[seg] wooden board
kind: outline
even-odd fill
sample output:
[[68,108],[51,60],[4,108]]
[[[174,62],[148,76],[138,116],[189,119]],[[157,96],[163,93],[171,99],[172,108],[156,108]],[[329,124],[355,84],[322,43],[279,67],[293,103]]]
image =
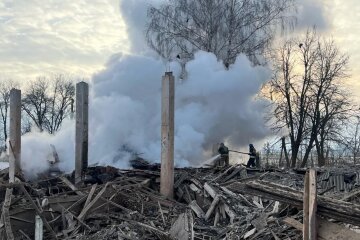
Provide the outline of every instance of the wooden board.
[[[356,240],[360,239],[360,234],[345,227],[328,221],[321,218],[319,218],[318,221],[318,239],[321,240]],[[285,223],[289,226],[293,227],[297,230],[302,231],[303,227],[302,223],[292,218],[287,217],[282,221]]]

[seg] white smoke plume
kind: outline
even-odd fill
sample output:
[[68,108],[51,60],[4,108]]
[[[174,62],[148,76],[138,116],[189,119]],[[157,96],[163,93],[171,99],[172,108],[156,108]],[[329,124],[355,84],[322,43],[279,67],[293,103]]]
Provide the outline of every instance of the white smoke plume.
[[[248,59],[242,55],[227,71],[212,53],[198,52],[193,60],[187,64],[188,79],[182,83],[177,80],[176,89],[175,138],[175,159],[178,166],[192,165],[204,160],[204,151],[214,143],[225,140],[233,145],[242,145],[247,144],[249,140],[255,140],[263,137],[268,133],[263,123],[263,103],[253,100],[261,86],[268,79],[269,71],[264,67],[252,67]],[[95,75],[90,84],[89,162],[120,167],[128,167],[128,161],[131,156],[127,149],[142,153],[144,158],[158,163],[160,156],[160,99],[161,77],[164,73],[165,67],[162,61],[148,57],[128,55],[116,55],[108,62],[106,70]],[[46,169],[48,165],[46,158],[50,149],[48,144],[54,144],[62,161],[61,169],[68,171],[72,170],[74,166],[74,122],[69,120],[64,123],[61,130],[54,136],[44,133],[34,132],[23,136],[22,165],[27,175],[32,175]],[[179,76],[179,67],[174,63],[171,68],[175,76]]]
[[[170,63],[170,68],[176,79],[175,110],[175,165],[180,166],[194,165],[206,159],[207,150],[211,148],[212,144],[224,141],[233,146],[241,146],[264,137],[269,133],[263,123],[264,103],[255,98],[262,85],[271,75],[269,69],[262,67],[253,67],[248,59],[244,56],[239,56],[234,64],[227,71],[212,53],[201,52],[195,53],[195,58],[186,65],[188,77],[184,82],[179,82],[180,68],[176,63]],[[153,162],[160,162],[160,123],[161,77],[168,68],[162,61],[151,56],[143,45],[135,55],[114,54],[108,62],[104,70],[94,75],[90,83],[89,122],[89,164],[110,165],[121,168],[127,168],[131,155],[127,149],[143,154],[141,156]],[[27,177],[31,178],[48,168],[47,156],[50,151],[49,143],[55,145],[61,162],[60,166],[61,170],[70,171],[74,169],[74,152],[75,122],[71,120],[66,120],[58,134],[52,136],[45,133],[33,132],[22,137],[22,167]],[[124,18],[129,24],[129,28],[133,26],[141,28],[141,24],[136,23],[132,20],[139,18],[137,13],[132,12],[133,17],[125,14]],[[129,40],[138,38],[142,29],[137,29],[129,33]],[[134,1],[121,1],[129,8],[128,12],[136,9]],[[144,16],[145,12],[141,12],[140,16]],[[141,44],[140,40],[136,43]]]

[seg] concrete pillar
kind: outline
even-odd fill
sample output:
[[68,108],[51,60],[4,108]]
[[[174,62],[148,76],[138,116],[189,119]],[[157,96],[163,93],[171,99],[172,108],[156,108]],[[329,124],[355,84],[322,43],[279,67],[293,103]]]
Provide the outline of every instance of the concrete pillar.
[[21,163],[21,91],[17,89],[11,89],[10,94],[10,123],[9,146],[9,182],[14,182],[14,175],[21,172],[20,161]]
[[174,183],[174,101],[175,89],[174,85],[175,83],[174,78],[171,72],[166,72],[162,79],[162,102],[161,111],[162,115],[161,136],[161,160],[160,193],[165,196],[169,198],[173,198],[174,191],[173,187]]
[[88,165],[88,96],[89,88],[87,83],[83,82],[79,82],[76,86],[76,128],[75,151],[75,183],[80,182],[83,176],[84,171]]

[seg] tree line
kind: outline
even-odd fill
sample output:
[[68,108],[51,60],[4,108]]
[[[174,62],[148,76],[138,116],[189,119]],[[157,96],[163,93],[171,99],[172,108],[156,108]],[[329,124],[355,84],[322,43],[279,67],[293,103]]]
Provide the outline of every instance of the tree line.
[[[311,152],[315,148],[318,158],[318,165],[323,167],[328,156],[329,149],[337,145],[342,145],[351,150],[354,160],[360,151],[360,121],[358,115],[359,108],[354,102],[345,83],[349,76],[349,56],[343,53],[332,39],[321,36],[312,25],[299,37],[281,41],[274,44],[274,40],[279,33],[293,30],[297,20],[295,15],[297,7],[297,0],[216,0],[212,1],[202,0],[170,0],[159,6],[150,6],[148,10],[148,21],[145,32],[148,45],[167,61],[178,61],[182,64],[184,72],[186,63],[193,58],[194,52],[201,50],[214,53],[218,59],[223,62],[225,68],[229,68],[239,54],[245,54],[251,60],[254,65],[266,65],[272,67],[273,75],[263,87],[261,95],[269,101],[269,111],[266,119],[273,132],[279,136],[287,167],[306,166]],[[299,151],[304,148],[306,153],[299,157]]]
[[[35,128],[41,131],[45,131],[51,134],[53,134],[58,131],[61,127],[63,120],[68,117],[74,112],[75,79],[69,76],[63,74],[59,74],[49,77],[41,76],[30,82],[22,93],[22,133],[25,134]],[[10,90],[13,88],[19,88],[19,82],[9,79],[2,79],[0,82],[0,126],[2,131],[0,136],[2,149],[6,149],[6,140],[8,136],[10,97]]]

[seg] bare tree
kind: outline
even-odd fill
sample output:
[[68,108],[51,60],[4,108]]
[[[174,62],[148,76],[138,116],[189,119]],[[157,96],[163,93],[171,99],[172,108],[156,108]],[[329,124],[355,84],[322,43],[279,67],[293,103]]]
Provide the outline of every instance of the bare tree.
[[72,79],[63,75],[56,75],[51,79],[44,77],[39,77],[35,82],[31,83],[28,90],[23,99],[23,109],[40,131],[45,130],[52,134],[59,130],[62,122],[70,113],[70,108],[75,92],[75,87]]
[[358,116],[354,116],[351,118],[351,122],[345,129],[347,135],[344,138],[342,142],[345,147],[349,150],[352,156],[353,163],[356,164],[356,160],[360,155],[360,116],[356,115]]
[[73,98],[75,94],[75,88],[74,83],[70,79],[66,79],[65,75],[56,75],[53,84],[53,89],[49,95],[50,95],[49,99],[50,105],[49,113],[47,115],[45,126],[48,132],[52,134],[59,130],[62,122],[70,113],[70,108],[73,103]]
[[[309,95],[311,84],[311,70],[316,57],[311,49],[311,47],[315,41],[314,37],[309,31],[302,45],[303,49],[300,49],[296,40],[292,40],[288,41],[276,51],[278,55],[274,58],[276,67],[274,73],[275,74],[269,85],[270,89],[270,98],[274,103],[274,117],[276,120],[272,130],[280,130],[285,128],[289,131],[289,135],[291,147],[290,167],[295,167],[297,161],[297,157],[302,143],[306,135],[307,129],[306,123],[308,114],[309,102]],[[296,67],[301,64],[301,75],[298,74]]]
[[312,78],[311,83],[309,115],[311,127],[308,146],[305,153],[301,166],[304,167],[314,143],[315,145],[318,156],[318,165],[321,166],[325,165],[325,145],[327,141],[336,140],[342,133],[337,130],[339,130],[338,126],[346,122],[352,110],[351,100],[348,93],[342,88],[342,81],[348,77],[346,71],[349,57],[346,55],[341,53],[332,40],[317,40],[317,48],[313,50],[316,51],[316,60],[312,70]]
[[341,80],[347,77],[346,72],[348,61],[348,56],[341,54],[338,49],[332,41],[320,40],[317,36],[315,30],[309,30],[303,39],[296,39],[286,42],[277,52],[276,60],[277,59],[274,78],[269,84],[270,92],[270,98],[274,104],[274,113],[275,123],[272,129],[277,130],[285,129],[288,131],[291,145],[291,167],[295,167],[297,163],[298,155],[301,145],[305,144],[305,152],[300,166],[305,166],[310,153],[315,145],[319,156],[318,162],[320,166],[325,164],[325,149],[326,141],[336,137],[339,133],[336,128],[342,121],[346,121],[347,112],[351,111],[351,106],[349,98],[342,88]]
[[[286,146],[285,137],[281,137],[280,139],[281,143],[281,148],[279,162],[279,167],[287,166],[285,167],[288,168],[290,167],[290,163],[288,155],[288,152]],[[283,162],[283,154],[285,159],[285,165]]]
[[[318,120],[319,122],[316,136],[315,141],[315,145],[317,153],[318,159],[318,165],[322,166],[326,164],[326,160],[328,157],[331,143],[341,141],[345,133],[342,131],[345,126],[349,124],[349,118],[353,112],[353,107],[348,96],[344,92],[339,89],[335,85],[332,89],[328,89],[327,93],[324,93],[322,106],[319,110],[318,114],[319,118]],[[304,166],[307,163],[303,163]]]
[[10,91],[12,88],[16,88],[18,85],[14,80],[10,79],[2,79],[0,82],[0,109],[1,121],[3,137],[4,145],[3,144],[5,151],[6,149],[6,141],[8,137],[8,118],[10,99]]
[[49,108],[50,100],[47,93],[49,90],[49,83],[47,77],[38,77],[35,81],[31,83],[23,99],[22,108],[28,115],[32,120],[36,126],[40,131],[43,131],[46,119],[46,115]]
[[182,58],[191,59],[195,51],[200,50],[214,53],[218,59],[222,60],[227,68],[232,63],[233,63],[238,55],[242,53],[246,54],[255,64],[259,64],[259,58],[271,43],[275,34],[276,30],[285,28],[291,26],[295,23],[295,18],[289,15],[295,8],[295,0],[259,0],[257,1],[249,0],[170,0],[158,8],[154,7],[150,7],[148,13],[149,20],[146,31],[146,35],[149,46],[165,59],[170,59],[178,53]]
[[21,135],[23,135],[27,133],[31,132],[32,122],[31,118],[26,114],[22,114],[21,125]]

